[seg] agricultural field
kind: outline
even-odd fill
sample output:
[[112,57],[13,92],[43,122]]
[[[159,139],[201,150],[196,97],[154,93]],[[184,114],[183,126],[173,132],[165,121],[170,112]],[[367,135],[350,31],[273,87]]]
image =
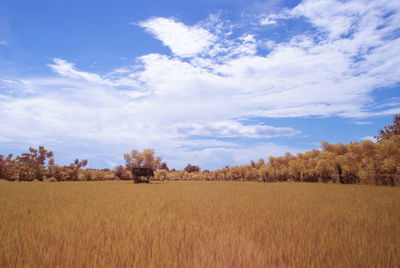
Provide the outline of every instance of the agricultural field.
[[0,267],[400,267],[400,187],[299,183],[215,182],[170,181],[153,183],[148,185],[136,184],[129,181],[75,182],[14,182],[0,181]]

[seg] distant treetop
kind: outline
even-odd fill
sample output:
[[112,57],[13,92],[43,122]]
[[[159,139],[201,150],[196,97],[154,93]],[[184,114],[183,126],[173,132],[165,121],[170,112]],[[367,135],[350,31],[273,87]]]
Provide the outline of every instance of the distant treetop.
[[394,117],[393,121],[393,125],[389,125],[384,127],[384,129],[380,130],[380,132],[378,136],[375,136],[375,137],[378,141],[378,142],[389,138],[392,136],[400,134],[400,114],[396,114]]

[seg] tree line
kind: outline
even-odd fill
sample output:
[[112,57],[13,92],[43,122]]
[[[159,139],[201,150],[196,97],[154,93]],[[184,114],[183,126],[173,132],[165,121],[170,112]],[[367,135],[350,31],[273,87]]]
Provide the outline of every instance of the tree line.
[[147,168],[155,171],[155,180],[219,180],[273,182],[282,181],[313,182],[329,182],[347,184],[399,185],[400,179],[400,115],[394,115],[393,125],[385,126],[376,137],[377,143],[367,140],[345,144],[341,143],[333,144],[322,141],[320,150],[314,149],[307,152],[294,155],[287,153],[280,157],[269,157],[267,163],[262,159],[252,161],[247,165],[228,167],[212,171],[202,169],[197,165],[188,164],[183,170],[169,169],[166,162],[162,162],[162,158],[155,155],[154,149],[147,149],[142,152],[134,150],[124,155],[125,165],[118,165],[113,170],[107,169],[82,169],[88,164],[87,160],[76,160],[69,165],[62,166],[55,164],[53,152],[49,151],[42,146],[37,149],[29,147],[29,152],[16,157],[11,154],[7,156],[0,155],[0,178],[12,181],[49,181],[112,180],[116,179],[127,180],[132,180],[132,169],[138,167]]
[[375,137],[378,142],[373,142],[369,140],[347,144],[340,143],[334,144],[322,141],[320,150],[314,149],[307,152],[294,155],[287,153],[280,157],[274,157],[270,156],[266,164],[263,158],[256,161],[250,161],[249,165],[244,165],[231,167],[227,166],[224,168],[213,171],[209,171],[205,170],[200,172],[176,171],[168,172],[166,179],[173,179],[226,180],[271,182],[284,181],[311,182],[329,182],[347,184],[364,184],[387,185],[394,186],[400,184],[400,115],[394,115],[393,125],[387,126],[380,130],[379,135]]
[[[14,158],[12,153],[6,156],[0,154],[0,178],[12,181],[70,181],[89,180],[101,178],[106,179],[111,179],[110,170],[85,169],[81,169],[87,165],[88,160],[84,160],[80,161],[79,159],[74,160],[71,164],[62,166],[55,163],[54,154],[52,151],[48,151],[44,146],[39,146],[39,148],[37,149],[30,147],[28,152],[15,157]],[[113,174],[112,178],[116,177]]]

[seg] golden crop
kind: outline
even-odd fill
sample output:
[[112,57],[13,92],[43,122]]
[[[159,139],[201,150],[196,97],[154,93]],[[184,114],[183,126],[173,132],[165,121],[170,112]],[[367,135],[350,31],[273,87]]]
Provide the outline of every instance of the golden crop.
[[400,188],[394,188],[373,186],[295,183],[207,182],[155,182],[149,185],[134,184],[130,181],[46,183],[42,182],[12,182],[0,181],[0,267],[253,267],[400,267]]

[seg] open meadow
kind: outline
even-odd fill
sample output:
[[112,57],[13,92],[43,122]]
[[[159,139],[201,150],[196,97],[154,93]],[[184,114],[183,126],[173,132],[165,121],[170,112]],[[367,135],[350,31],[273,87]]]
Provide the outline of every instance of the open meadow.
[[0,181],[0,267],[317,267],[400,267],[400,187],[298,183],[210,182],[154,182],[150,185],[134,184],[130,181],[82,182],[47,183],[43,182],[12,182]]

